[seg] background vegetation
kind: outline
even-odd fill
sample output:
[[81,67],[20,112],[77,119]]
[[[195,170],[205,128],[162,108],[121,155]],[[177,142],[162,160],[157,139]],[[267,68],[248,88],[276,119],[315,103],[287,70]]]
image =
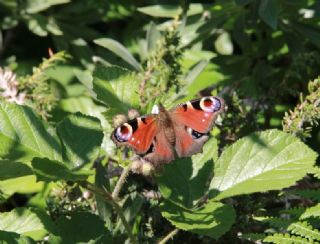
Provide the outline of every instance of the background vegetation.
[[[318,78],[320,59],[320,2],[316,0],[232,0],[198,1],[50,0],[0,0],[0,239],[7,243],[32,243],[36,242],[65,243],[89,242],[94,243],[155,243],[175,242],[190,243],[250,243],[254,242],[289,243],[320,243],[320,201],[318,156],[320,141],[320,82]],[[113,123],[121,119],[117,114],[132,116],[134,107],[142,114],[149,113],[154,104],[161,102],[168,108],[193,98],[211,94],[223,97],[228,107],[228,112],[219,119],[203,152],[188,159],[177,160],[168,165],[159,173],[154,173],[150,164],[142,164],[131,159],[132,153],[122,149],[116,149],[110,139]]]

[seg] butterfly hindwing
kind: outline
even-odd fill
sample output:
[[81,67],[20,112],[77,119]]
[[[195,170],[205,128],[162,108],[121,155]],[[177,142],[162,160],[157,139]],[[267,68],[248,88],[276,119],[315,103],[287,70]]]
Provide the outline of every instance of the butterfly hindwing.
[[218,114],[224,111],[224,102],[221,98],[213,97],[202,97],[204,98],[189,101],[189,102],[180,105],[170,111],[171,118],[174,123],[176,141],[175,144],[175,149],[179,157],[187,157],[202,151],[203,144],[207,141],[209,137],[209,133],[213,126]]

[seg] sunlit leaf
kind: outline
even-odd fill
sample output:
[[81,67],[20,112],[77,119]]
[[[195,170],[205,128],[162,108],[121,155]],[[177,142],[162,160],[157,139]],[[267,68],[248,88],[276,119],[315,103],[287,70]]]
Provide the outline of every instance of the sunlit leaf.
[[94,40],[95,43],[103,47],[108,49],[117,55],[121,58],[128,63],[138,71],[142,71],[142,69],[139,63],[138,62],[132,55],[122,44],[115,40],[108,38],[102,38]]
[[214,176],[210,185],[211,195],[219,199],[242,194],[272,190],[278,190],[291,185],[304,176],[313,166],[318,155],[297,138],[289,134],[276,130],[267,130],[267,131],[256,133],[241,139],[226,149],[224,151],[215,165]]
[[52,129],[48,130],[48,125],[41,120],[29,107],[12,104],[0,101],[0,157],[6,159],[12,159],[17,161],[26,162],[30,161],[34,157],[46,157],[52,159],[61,160],[61,147],[59,139]]
[[41,239],[47,232],[53,230],[53,224],[50,219],[48,215],[43,211],[36,209],[20,208],[16,208],[10,212],[0,213],[0,230],[8,231],[9,232],[13,232],[24,235],[29,236],[34,239],[37,240]]

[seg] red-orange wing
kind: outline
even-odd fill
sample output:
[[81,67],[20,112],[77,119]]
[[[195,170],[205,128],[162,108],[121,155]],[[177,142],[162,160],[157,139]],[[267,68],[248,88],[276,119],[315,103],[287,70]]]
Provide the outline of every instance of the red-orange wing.
[[147,152],[150,148],[152,144],[156,134],[158,130],[155,118],[155,115],[146,115],[148,116],[139,117],[129,121],[123,124],[114,130],[111,137],[116,144],[120,146],[127,146],[135,150],[139,154],[143,154]]

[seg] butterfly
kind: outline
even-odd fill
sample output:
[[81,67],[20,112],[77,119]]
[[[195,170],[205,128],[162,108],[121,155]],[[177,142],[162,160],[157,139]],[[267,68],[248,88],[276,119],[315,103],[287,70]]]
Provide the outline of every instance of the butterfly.
[[158,114],[153,114],[147,115],[130,120],[116,128],[112,133],[111,137],[117,146],[126,146],[134,150],[140,157],[156,166],[157,165],[170,162],[176,158],[189,157],[194,154],[201,152],[204,144],[209,138],[209,134],[218,115],[225,110],[225,104],[222,98],[211,96],[208,96],[189,101],[181,104],[172,109],[167,110],[160,104]]

